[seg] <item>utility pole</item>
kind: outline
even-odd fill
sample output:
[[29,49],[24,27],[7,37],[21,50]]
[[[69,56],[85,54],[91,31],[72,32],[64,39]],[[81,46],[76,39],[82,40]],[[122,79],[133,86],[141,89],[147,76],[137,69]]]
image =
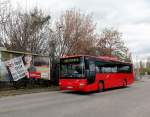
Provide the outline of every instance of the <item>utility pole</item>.
[[135,74],[136,80],[140,80],[139,67],[138,57],[136,55],[136,62],[135,60],[136,68]]

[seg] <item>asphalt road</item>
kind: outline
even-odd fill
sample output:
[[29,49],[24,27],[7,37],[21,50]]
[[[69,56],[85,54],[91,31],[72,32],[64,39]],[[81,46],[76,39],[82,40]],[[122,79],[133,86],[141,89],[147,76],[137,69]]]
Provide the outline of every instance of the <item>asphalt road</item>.
[[0,117],[150,117],[150,79],[147,79],[142,82],[138,82],[129,87],[110,90],[100,93],[85,94],[81,94],[69,92],[49,92],[41,93],[16,96],[6,97],[0,98]]

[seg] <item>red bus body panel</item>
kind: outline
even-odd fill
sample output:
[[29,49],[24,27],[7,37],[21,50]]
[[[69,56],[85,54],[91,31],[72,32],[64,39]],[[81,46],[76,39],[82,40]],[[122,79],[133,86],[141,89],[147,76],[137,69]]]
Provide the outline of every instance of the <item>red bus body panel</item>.
[[[86,91],[87,89],[87,84],[86,79],[60,79],[59,81],[59,85],[61,90],[66,90],[79,91]],[[86,85],[80,86],[80,85],[82,83]]]
[[134,77],[132,73],[128,74],[122,73],[110,73],[104,74],[106,73],[102,74],[98,73],[96,75],[96,80],[97,84],[99,81],[103,81],[104,83],[104,88],[107,88],[105,89],[110,88],[123,86],[123,81],[126,80],[127,80],[127,85],[129,85],[133,83],[134,79]]
[[[96,75],[96,79],[94,83],[90,84],[87,84],[87,80],[85,79],[60,79],[59,81],[60,89],[63,90],[81,91],[85,92],[96,91],[98,88],[98,83],[99,81],[103,81],[104,83],[104,88],[106,89],[110,88],[119,87],[123,86],[123,82],[125,78],[127,81],[127,85],[131,85],[134,81],[134,77],[132,73],[106,73],[108,74],[104,73],[97,73]],[[85,84],[81,86],[80,85],[80,84]]]

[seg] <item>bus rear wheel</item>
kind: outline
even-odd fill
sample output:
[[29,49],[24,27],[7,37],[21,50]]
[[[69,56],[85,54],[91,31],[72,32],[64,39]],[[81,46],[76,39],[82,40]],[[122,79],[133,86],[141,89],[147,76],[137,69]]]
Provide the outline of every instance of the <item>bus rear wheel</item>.
[[104,86],[103,82],[99,82],[98,85],[98,92],[103,92],[104,90]]

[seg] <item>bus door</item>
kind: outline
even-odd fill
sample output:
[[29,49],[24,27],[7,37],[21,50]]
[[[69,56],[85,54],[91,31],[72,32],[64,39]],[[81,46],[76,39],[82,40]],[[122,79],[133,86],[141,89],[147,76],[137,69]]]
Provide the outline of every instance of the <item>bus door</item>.
[[87,83],[90,84],[94,83],[95,81],[96,74],[95,67],[95,62],[91,60],[85,60],[85,72],[87,80]]

